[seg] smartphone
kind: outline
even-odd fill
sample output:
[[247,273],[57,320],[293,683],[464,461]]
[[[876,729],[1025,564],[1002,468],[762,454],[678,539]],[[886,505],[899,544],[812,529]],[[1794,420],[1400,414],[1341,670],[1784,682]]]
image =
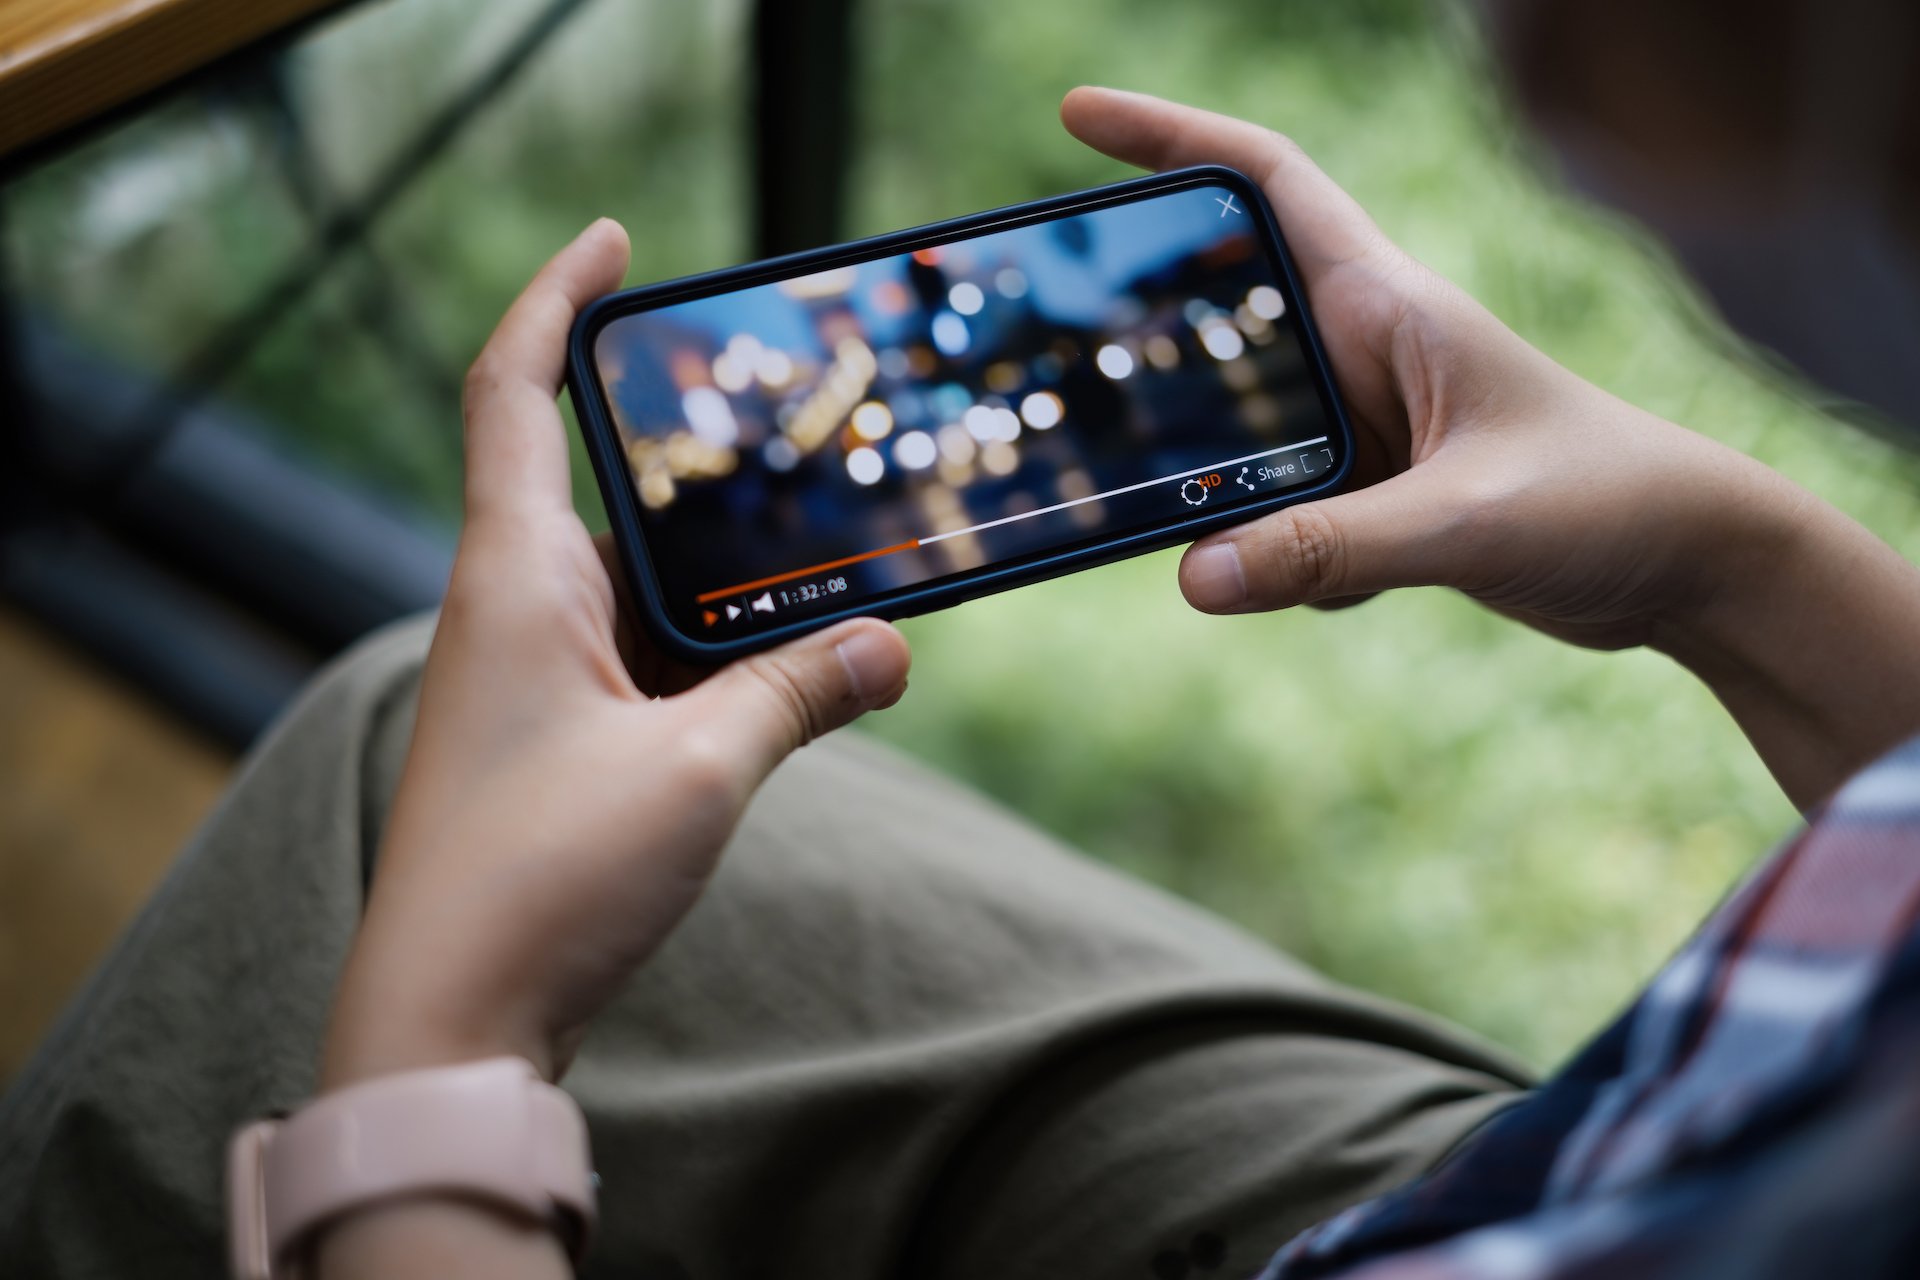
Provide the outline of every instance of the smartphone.
[[694,662],[722,662],[852,616],[903,617],[1164,546],[1337,488],[1350,471],[1353,438],[1276,219],[1256,184],[1232,169],[1202,166],[609,295],[587,306],[571,331],[568,382],[635,602],[662,650]]

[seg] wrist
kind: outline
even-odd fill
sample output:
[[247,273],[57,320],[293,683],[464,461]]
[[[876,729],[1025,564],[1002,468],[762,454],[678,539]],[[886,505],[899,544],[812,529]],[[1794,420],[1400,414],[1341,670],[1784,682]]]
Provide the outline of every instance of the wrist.
[[423,1026],[419,1021],[380,1019],[331,1026],[323,1047],[317,1091],[327,1093],[376,1078],[416,1070],[467,1063],[501,1057],[519,1057],[531,1063],[544,1080],[556,1081],[558,1056],[553,1048],[536,1038],[497,1032],[462,1032],[451,1029]]
[[1661,625],[1650,643],[1701,678],[1734,717],[1790,798],[1802,809],[1811,808],[1849,776],[1920,728],[1920,676],[1910,657],[1920,646],[1920,573],[1877,537],[1837,510],[1776,477],[1782,491],[1733,557],[1717,562],[1694,607]]
[[[502,1248],[559,1262],[581,1253],[595,1217],[594,1184],[585,1123],[577,1105],[520,1059],[497,1059],[391,1074],[318,1097],[286,1118],[257,1121],[236,1132],[229,1149],[228,1196],[235,1271],[251,1280],[307,1273],[291,1263],[302,1256],[321,1259],[323,1274],[480,1273],[454,1257],[480,1258]],[[360,1263],[341,1262],[342,1251]],[[425,1265],[438,1256],[446,1265]]]
[[1698,673],[1755,674],[1769,665],[1766,656],[1782,606],[1818,576],[1822,527],[1828,517],[1844,522],[1845,518],[1762,465],[1741,457],[1740,476],[1730,487],[1734,492],[1705,500],[1707,533],[1679,548],[1678,581],[1670,594],[1673,604],[1654,619],[1647,644]]
[[559,1045],[535,1020],[517,1015],[511,1002],[434,986],[429,981],[435,970],[403,955],[383,956],[365,935],[350,956],[338,990],[322,1050],[318,1088],[324,1093],[384,1075],[508,1056],[530,1061],[543,1079],[556,1081],[563,1065]]

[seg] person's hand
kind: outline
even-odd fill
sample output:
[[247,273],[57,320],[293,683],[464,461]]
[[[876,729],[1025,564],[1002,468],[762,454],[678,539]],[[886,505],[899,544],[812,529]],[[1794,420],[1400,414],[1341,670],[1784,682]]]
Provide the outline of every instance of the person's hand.
[[1624,403],[1552,363],[1465,294],[1393,245],[1358,206],[1287,139],[1263,127],[1133,93],[1082,87],[1064,99],[1061,118],[1074,136],[1111,156],[1150,168],[1223,163],[1256,179],[1271,201],[1300,271],[1358,441],[1354,490],[1272,514],[1197,541],[1181,561],[1180,586],[1193,607],[1216,614],[1347,603],[1393,587],[1449,586],[1552,635],[1599,649],[1651,644],[1674,654],[1714,685],[1794,799],[1812,800],[1920,723],[1920,684],[1904,656],[1920,646],[1920,576],[1865,530],[1751,459]]
[[1351,599],[1398,586],[1448,585],[1568,640],[1605,649],[1644,643],[1674,613],[1696,608],[1724,575],[1720,556],[1766,554],[1792,518],[1779,509],[1784,482],[1743,456],[1626,405],[1566,371],[1523,342],[1476,302],[1388,241],[1362,210],[1287,138],[1251,124],[1133,94],[1081,88],[1063,103],[1064,124],[1081,140],[1116,157],[1156,169],[1215,162],[1241,170],[1259,182],[1272,203],[1302,276],[1357,437],[1356,491],[1288,509],[1199,541],[1184,557],[1180,582],[1191,605],[1207,612],[1236,613]]
[[394,1070],[515,1053],[557,1078],[585,1024],[694,903],[756,785],[794,748],[900,696],[910,663],[906,643],[888,624],[855,620],[734,664],[704,679],[636,645],[624,657],[616,640],[616,592],[601,556],[572,507],[565,431],[555,403],[569,327],[580,305],[618,286],[627,262],[627,239],[617,223],[601,220],[547,264],[507,313],[472,369],[466,385],[467,521],[423,679],[418,724],[381,847],[367,910],[338,991],[323,1067],[323,1088]]

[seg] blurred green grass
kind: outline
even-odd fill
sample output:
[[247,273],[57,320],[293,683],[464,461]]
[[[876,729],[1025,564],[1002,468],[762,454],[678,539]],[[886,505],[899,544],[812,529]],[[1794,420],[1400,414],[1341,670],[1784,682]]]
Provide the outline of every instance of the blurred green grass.
[[[1739,873],[1795,819],[1724,713],[1690,678],[1657,656],[1570,651],[1442,592],[1405,592],[1341,613],[1207,620],[1183,608],[1167,552],[905,623],[918,654],[910,697],[867,729],[973,783],[1079,847],[1197,899],[1343,979],[1453,1017],[1549,1066],[1617,1009]],[[1564,196],[1514,132],[1460,10],[1419,0],[1084,0],[871,0],[861,12],[860,126],[850,236],[1124,177],[1124,168],[1078,147],[1056,124],[1059,96],[1081,81],[1137,87],[1287,130],[1402,243],[1563,363],[1619,395],[1760,457],[1860,518],[1911,556],[1920,551],[1915,464],[1875,439],[1822,417],[1787,380],[1743,359],[1636,233]],[[656,1],[592,5],[373,230],[374,258],[349,258],[221,390],[302,454],[452,519],[458,504],[458,421],[448,385],[537,262],[594,214],[621,216],[635,235],[634,282],[698,271],[744,258],[744,8]],[[20,290],[94,342],[164,370],[287,258],[304,230],[252,124],[189,100],[52,167],[9,197],[9,236]],[[321,165],[343,191],[359,187],[426,103],[483,60],[526,5],[403,0],[363,6],[310,42],[292,75]],[[150,157],[175,156],[168,216],[149,222],[111,214]],[[431,351],[426,361],[396,359],[378,325],[392,298],[404,298]],[[584,508],[598,511],[584,465],[575,478]]]
[[[870,728],[978,785],[1072,842],[1221,911],[1342,979],[1452,1016],[1547,1066],[1577,1046],[1625,1001],[1745,867],[1788,829],[1795,816],[1717,703],[1683,671],[1651,653],[1589,654],[1556,644],[1440,591],[1404,592],[1343,613],[1207,620],[1184,609],[1170,551],[905,624],[918,652],[910,697]],[[964,7],[921,3],[877,8],[869,48],[876,65],[858,230],[875,230],[1123,175],[1063,138],[1053,113],[1075,82],[1117,83],[1253,119],[1291,133],[1400,242],[1561,362],[1627,399],[1757,455],[1865,521],[1911,556],[1920,549],[1914,463],[1883,444],[1820,416],[1785,380],[1739,360],[1661,258],[1628,229],[1562,195],[1513,131],[1470,33],[1454,10],[1421,4],[1103,5],[1097,19],[1081,7],[978,0]]]

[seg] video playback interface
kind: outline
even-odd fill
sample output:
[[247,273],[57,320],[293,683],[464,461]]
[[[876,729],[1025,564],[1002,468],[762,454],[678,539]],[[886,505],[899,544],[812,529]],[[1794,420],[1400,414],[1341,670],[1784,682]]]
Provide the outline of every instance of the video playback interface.
[[990,565],[1021,561],[1126,533],[1161,528],[1310,482],[1337,467],[1340,438],[1318,392],[1301,334],[1252,216],[1231,189],[1205,185],[614,318],[598,332],[595,354],[665,598],[681,631],[722,639],[879,598]]

